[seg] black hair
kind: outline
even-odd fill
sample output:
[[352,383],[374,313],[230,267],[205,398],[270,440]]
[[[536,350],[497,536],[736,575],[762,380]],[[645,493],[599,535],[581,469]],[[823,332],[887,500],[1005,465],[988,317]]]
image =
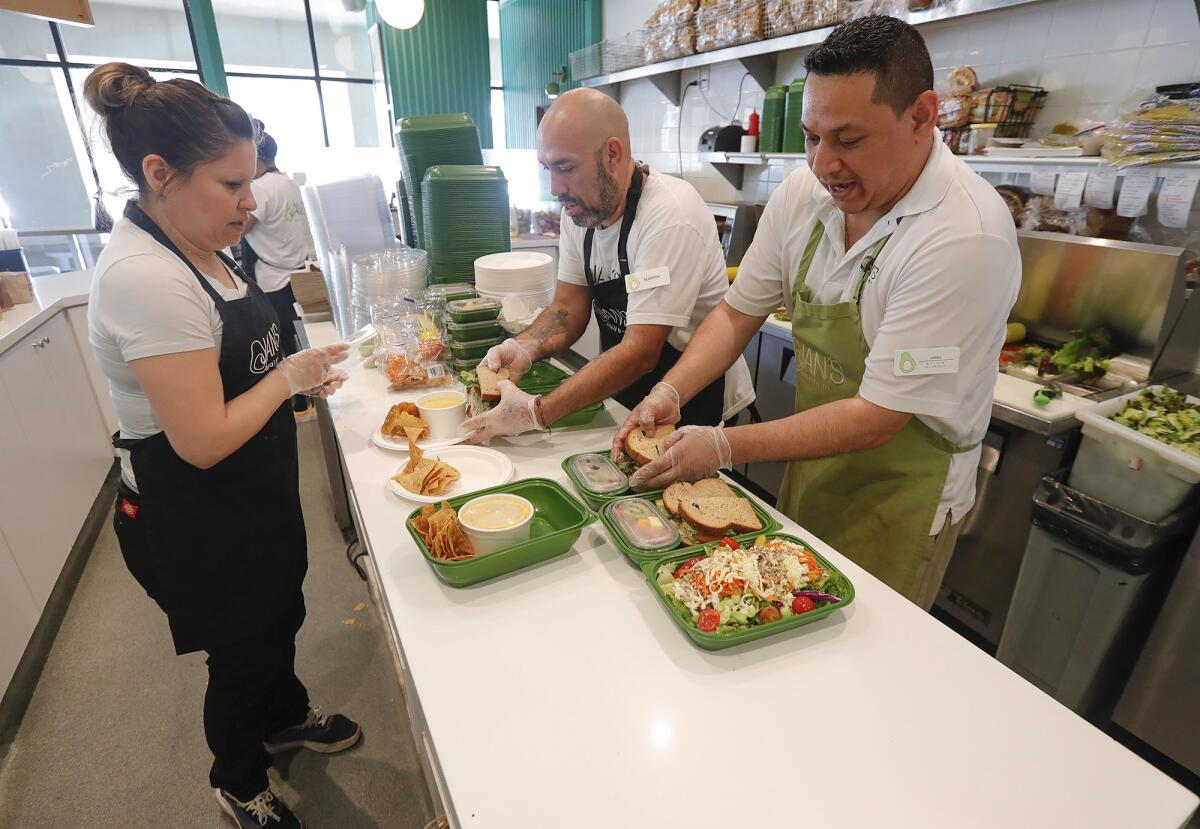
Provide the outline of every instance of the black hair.
[[838,76],[869,72],[875,75],[874,102],[888,104],[899,117],[921,93],[933,89],[933,67],[925,42],[915,28],[903,21],[889,16],[873,15],[846,22],[836,27],[824,42],[808,53],[804,60],[805,67],[810,74]]
[[85,99],[102,118],[109,145],[126,176],[146,195],[148,188],[142,168],[144,157],[154,154],[161,156],[178,176],[185,178],[200,164],[219,158],[240,140],[256,140],[256,130],[247,113],[236,103],[214,93],[195,81],[180,78],[157,83],[146,69],[121,62],[110,62],[96,68],[87,77],[83,89]]
[[273,137],[265,131],[265,127],[262,121],[254,118],[253,122],[259,135],[256,150],[257,158],[264,162],[273,163],[277,155],[278,149],[277,143]]

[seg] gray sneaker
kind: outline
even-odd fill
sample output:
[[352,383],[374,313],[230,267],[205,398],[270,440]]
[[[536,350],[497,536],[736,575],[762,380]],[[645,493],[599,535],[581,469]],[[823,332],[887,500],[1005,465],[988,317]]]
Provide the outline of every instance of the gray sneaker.
[[268,788],[246,803],[238,800],[223,789],[214,789],[218,801],[223,811],[232,818],[239,829],[260,829],[264,827],[271,829],[303,829],[303,822]]
[[267,751],[271,753],[277,753],[293,749],[305,748],[322,753],[335,753],[348,749],[357,743],[361,737],[361,730],[358,724],[341,714],[325,715],[318,706],[310,708],[305,721],[268,737],[264,744]]

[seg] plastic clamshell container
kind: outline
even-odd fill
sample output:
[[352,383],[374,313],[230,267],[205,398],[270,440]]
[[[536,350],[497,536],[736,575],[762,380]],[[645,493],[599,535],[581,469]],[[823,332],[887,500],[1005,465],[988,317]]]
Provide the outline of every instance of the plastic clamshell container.
[[[609,517],[605,509],[599,509],[599,519],[624,555],[638,567],[658,554],[650,554],[629,545]],[[762,507],[739,488],[730,484],[731,489],[740,496],[747,498],[763,526],[758,530],[731,536],[740,542],[751,541],[759,536],[772,533],[782,526],[768,514]],[[624,497],[644,499],[656,505],[662,499],[663,491],[641,493]],[[697,544],[680,548],[679,553],[690,553],[692,557],[702,554],[713,542],[706,544]]]
[[455,357],[461,360],[481,360],[490,348],[498,344],[502,338],[498,336],[463,342],[455,341],[450,341],[450,348]]
[[826,569],[832,574],[823,591],[841,597],[841,602],[821,603],[813,610],[806,613],[792,615],[771,623],[749,627],[743,630],[723,633],[700,631],[687,608],[679,608],[668,599],[657,580],[658,568],[664,564],[677,565],[697,555],[694,551],[682,551],[642,563],[641,568],[650,588],[668,614],[688,637],[699,647],[705,650],[720,650],[778,634],[819,621],[853,603],[856,591],[849,579],[803,541],[791,535],[776,533],[758,533],[770,539],[778,538],[800,545],[811,551],[821,567]]
[[[610,449],[602,451],[590,452],[569,456],[562,461],[561,466],[571,481],[574,488],[579,497],[591,508],[599,513],[606,504],[616,499],[631,496],[626,479],[626,488],[606,494],[593,493],[582,483],[573,467],[573,460],[586,456],[597,456],[612,464]],[[651,496],[657,498],[661,497],[662,490],[654,492],[636,493],[642,497]]]
[[441,283],[429,285],[426,289],[426,296],[443,298],[448,304],[453,301],[471,299],[478,297],[474,284],[463,282],[454,283]]
[[529,540],[503,550],[461,561],[443,561],[433,557],[412,525],[412,520],[419,515],[420,509],[412,511],[405,523],[419,550],[441,580],[454,587],[464,587],[480,583],[560,556],[568,552],[586,526],[595,520],[595,515],[556,482],[542,478],[530,478],[448,499],[450,505],[457,510],[470,501],[487,494],[508,493],[521,496],[533,504],[534,510]]
[[623,547],[645,556],[651,556],[679,548],[681,541],[680,534],[667,516],[650,500],[637,497],[628,497],[611,501],[604,506],[601,513],[605,524]]
[[592,452],[575,455],[563,463],[564,467],[577,487],[588,494],[595,496],[610,496],[626,491],[629,485],[627,476],[612,461],[609,456]]
[[467,299],[456,299],[447,303],[447,311],[452,321],[460,324],[496,320],[501,312],[501,305],[497,300],[486,297],[475,297]]
[[502,337],[504,332],[497,320],[486,320],[478,322],[460,323],[450,321],[447,325],[447,329],[450,336],[455,342],[469,342],[489,338]]
[[477,368],[482,358],[476,358],[460,359],[451,355],[449,362],[450,366],[455,374],[462,371],[475,371]]
[[[1069,486],[1121,510],[1150,522],[1159,522],[1180,507],[1200,482],[1200,459],[1109,419],[1124,409],[1129,401],[1141,395],[1139,390],[1075,412],[1082,425],[1083,438],[1067,481]],[[1193,404],[1200,403],[1200,399],[1189,395],[1188,401]],[[1163,386],[1150,386],[1157,393]]]

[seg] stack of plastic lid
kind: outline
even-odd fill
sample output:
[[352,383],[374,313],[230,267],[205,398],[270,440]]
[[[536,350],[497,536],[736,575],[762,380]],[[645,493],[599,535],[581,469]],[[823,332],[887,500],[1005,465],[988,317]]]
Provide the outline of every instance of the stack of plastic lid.
[[434,165],[482,165],[482,155],[478,132],[471,118],[465,113],[403,117],[397,122],[396,136],[413,228],[418,235],[417,246],[428,249],[424,234],[422,181],[427,170]]
[[371,322],[371,308],[381,302],[419,296],[428,284],[428,258],[426,252],[403,246],[397,246],[362,255],[353,259],[352,288],[352,304],[356,328]]
[[508,183],[499,167],[476,165],[438,165],[427,169],[422,186],[422,200],[424,204],[424,246],[430,255],[432,281],[437,283],[475,280],[473,262],[482,255],[510,250]]
[[481,257],[474,262],[475,283],[480,295],[500,300],[504,309],[501,314],[501,325],[510,333],[518,333],[528,326],[540,311],[552,304],[556,288],[556,277],[552,258],[547,254],[531,251],[514,251]]

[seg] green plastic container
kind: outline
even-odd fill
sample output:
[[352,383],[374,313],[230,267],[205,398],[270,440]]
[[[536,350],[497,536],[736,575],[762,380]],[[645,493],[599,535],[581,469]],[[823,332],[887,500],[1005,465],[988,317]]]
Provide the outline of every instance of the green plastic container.
[[787,89],[787,85],[774,85],[767,88],[764,97],[764,104],[762,109],[759,146],[759,152],[766,153],[777,153],[781,151]]
[[802,123],[804,79],[796,79],[789,85],[786,96],[786,113],[784,119],[782,139],[782,152],[789,153],[805,153],[805,138]]
[[501,492],[515,494],[532,502],[535,511],[528,541],[494,553],[456,562],[442,561],[433,557],[412,525],[412,519],[419,515],[420,510],[413,510],[405,524],[422,554],[439,577],[450,586],[466,587],[552,559],[567,553],[580,535],[583,528],[595,520],[595,515],[557,483],[549,479],[531,478],[451,498],[449,502],[456,510],[469,501],[482,495]]
[[[631,562],[638,566],[663,557],[662,554],[647,555],[631,548],[625,543],[622,535],[602,511],[597,515],[614,543]],[[763,525],[762,529],[730,536],[740,542],[753,539],[761,535],[770,534],[782,526],[776,521],[753,499],[749,499],[753,508]],[[689,554],[691,558],[702,553],[708,545],[698,544],[671,551],[670,556]],[[622,497],[639,497],[658,501],[662,495],[662,491],[627,495]],[[736,494],[748,498],[748,494],[736,486],[729,484]]]
[[484,321],[461,323],[450,321],[447,325],[447,330],[453,341],[464,343],[489,338],[503,338],[503,330],[498,321],[492,320],[488,321]]
[[533,364],[521,377],[516,384],[523,390],[540,393],[548,393],[563,383],[571,374],[547,361],[540,361]]
[[[621,490],[606,494],[599,494],[591,491],[577,475],[572,465],[572,460],[580,455],[587,454],[593,454],[611,458],[611,450],[580,453],[569,456],[562,461],[561,466],[574,488],[579,497],[592,509],[598,512],[610,501],[629,496],[632,491],[627,487]],[[661,496],[662,490],[644,494],[657,496]]]
[[473,284],[457,281],[430,284],[425,290],[426,297],[440,297],[448,303],[462,299],[471,299],[478,296]]
[[453,322],[458,323],[465,323],[478,322],[497,319],[501,311],[501,304],[494,299],[482,297],[475,297],[467,299],[457,299],[447,303],[447,312]]
[[855,588],[848,578],[801,540],[793,536],[776,533],[764,533],[770,538],[779,538],[801,545],[812,551],[819,564],[831,572],[831,577],[824,591],[843,597],[841,602],[822,604],[808,613],[794,615],[769,624],[751,627],[746,630],[726,633],[707,633],[696,627],[689,612],[676,607],[667,599],[658,583],[656,574],[659,567],[666,563],[681,563],[694,555],[690,552],[680,551],[652,561],[645,562],[640,566],[651,589],[667,612],[687,636],[699,647],[706,650],[720,650],[778,634],[819,621],[852,603],[855,595]]
[[501,342],[502,337],[496,336],[466,342],[450,341],[450,348],[455,357],[462,361],[475,360],[477,364],[486,354],[489,349]]
[[549,425],[551,429],[583,426],[590,424],[603,410],[604,406],[603,402],[598,402],[565,416]]
[[483,358],[465,359],[460,359],[452,355],[448,361],[452,370],[456,375],[462,371],[475,371]]

